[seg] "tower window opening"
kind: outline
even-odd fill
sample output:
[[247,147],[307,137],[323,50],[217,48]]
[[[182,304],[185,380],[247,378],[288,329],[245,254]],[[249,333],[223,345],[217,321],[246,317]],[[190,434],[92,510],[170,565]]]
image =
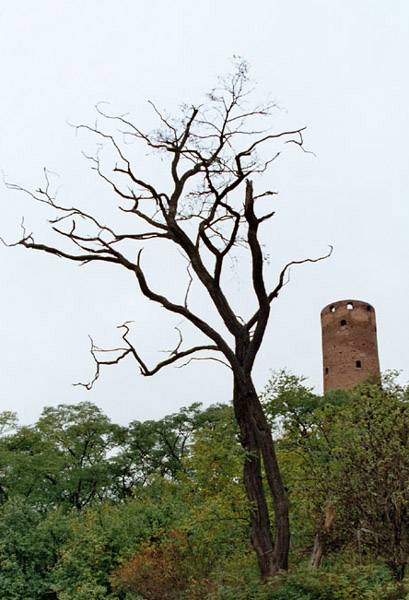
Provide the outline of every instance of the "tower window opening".
[[366,307],[367,311],[371,311],[372,309],[373,308],[369,305]]
[[331,313],[335,312],[335,308],[334,305],[331,305],[330,307],[330,311]]
[[328,375],[329,370],[327,366],[325,369],[325,374]]
[[345,326],[347,323],[345,319],[344,319],[342,320],[341,320],[340,324],[341,326]]
[[356,362],[356,368],[361,368],[361,362],[362,361],[358,360]]
[[352,310],[354,308],[352,303],[348,303],[347,305],[347,309],[350,310]]

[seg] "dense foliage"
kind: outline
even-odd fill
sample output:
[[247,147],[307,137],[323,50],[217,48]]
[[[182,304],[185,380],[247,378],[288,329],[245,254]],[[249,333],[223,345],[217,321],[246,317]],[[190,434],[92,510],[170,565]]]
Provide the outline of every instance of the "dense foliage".
[[206,409],[196,404],[158,421],[134,422],[125,428],[111,423],[99,408],[89,403],[45,409],[33,426],[20,426],[12,412],[0,416],[0,597],[5,600],[254,600],[395,600],[409,598],[409,589],[404,580],[409,553],[409,448],[409,391],[389,375],[381,385],[365,384],[350,392],[336,392],[320,398],[297,377],[280,372],[268,384],[261,398],[277,440],[279,458],[290,500],[292,537],[291,569],[261,586],[253,549],[249,543],[251,529],[248,504],[242,482],[243,453],[231,407],[219,404]]

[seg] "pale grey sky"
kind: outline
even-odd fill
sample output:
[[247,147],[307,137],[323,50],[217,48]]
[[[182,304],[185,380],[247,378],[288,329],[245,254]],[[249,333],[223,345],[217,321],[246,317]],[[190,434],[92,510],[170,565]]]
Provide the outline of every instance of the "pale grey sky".
[[[43,166],[60,174],[60,200],[71,204],[109,199],[109,193],[91,172],[80,151],[89,143],[66,123],[94,122],[94,105],[101,100],[110,102],[114,112],[130,112],[137,123],[148,128],[153,124],[146,99],[174,113],[182,102],[195,103],[215,84],[217,76],[229,72],[232,54],[246,58],[258,83],[257,99],[270,94],[282,108],[276,115],[277,127],[308,127],[304,141],[317,157],[290,151],[262,182],[280,192],[276,202],[276,216],[268,232],[268,250],[275,269],[290,260],[325,253],[328,243],[335,246],[331,260],[291,271],[291,281],[273,307],[272,320],[255,374],[261,390],[271,369],[286,368],[309,377],[310,384],[322,390],[319,310],[331,301],[347,298],[363,299],[376,306],[381,367],[402,369],[404,378],[409,376],[408,262],[409,116],[408,107],[409,3],[396,0],[313,0],[195,1],[81,0],[0,0],[0,60],[3,85],[0,97],[0,168],[8,179],[33,188],[41,185]],[[183,370],[169,369],[155,378],[143,379],[132,362],[105,371],[91,393],[70,384],[91,377],[94,368],[89,355],[88,333],[101,345],[116,344],[116,326],[128,319],[136,319],[141,349],[154,361],[156,349],[171,347],[174,334],[165,314],[142,300],[130,275],[105,265],[80,267],[37,253],[0,247],[1,307],[0,410],[16,410],[24,423],[34,421],[44,405],[95,401],[115,422],[159,417],[194,401],[213,402],[230,400],[230,374],[217,364],[199,362]],[[0,199],[0,234],[9,241],[17,239],[22,214],[29,229],[42,229],[43,213],[21,196],[2,188]],[[237,290],[245,285],[238,275]]]

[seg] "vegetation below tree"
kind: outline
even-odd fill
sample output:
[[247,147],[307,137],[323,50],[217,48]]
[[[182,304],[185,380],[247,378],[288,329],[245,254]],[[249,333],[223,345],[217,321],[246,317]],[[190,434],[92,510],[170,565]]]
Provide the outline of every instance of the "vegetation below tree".
[[250,542],[250,509],[243,484],[242,466],[245,458],[232,408],[222,404],[203,409],[198,403],[158,421],[132,422],[127,428],[114,424],[92,403],[46,408],[34,426],[19,426],[12,412],[0,415],[0,597],[4,600],[254,600],[388,600],[409,598],[409,588],[404,579],[409,552],[408,476],[409,389],[398,385],[394,376],[386,376],[382,385],[364,384],[350,392],[335,392],[319,397],[299,378],[282,372],[270,380],[261,399],[277,442],[277,453],[289,498],[292,537],[289,569],[261,585],[256,556]]

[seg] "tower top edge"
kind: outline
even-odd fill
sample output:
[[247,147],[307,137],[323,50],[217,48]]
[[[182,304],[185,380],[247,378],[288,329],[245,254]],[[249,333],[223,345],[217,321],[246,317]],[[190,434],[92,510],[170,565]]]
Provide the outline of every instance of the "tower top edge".
[[331,303],[327,305],[323,308],[321,312],[321,316],[322,316],[328,313],[333,313],[341,308],[346,309],[351,309],[358,308],[375,312],[374,307],[368,302],[360,300],[352,299],[345,299],[343,300],[339,300]]

